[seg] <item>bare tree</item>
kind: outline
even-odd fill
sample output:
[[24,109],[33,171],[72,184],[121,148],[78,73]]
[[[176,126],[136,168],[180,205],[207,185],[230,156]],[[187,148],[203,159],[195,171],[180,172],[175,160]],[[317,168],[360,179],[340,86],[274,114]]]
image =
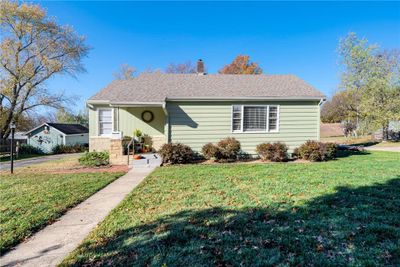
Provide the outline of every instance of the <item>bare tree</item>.
[[128,80],[133,79],[136,72],[136,69],[133,67],[127,64],[121,64],[118,70],[118,71],[113,74],[116,80]]
[[170,63],[165,70],[166,73],[185,74],[196,73],[196,67],[189,61],[188,61],[184,63],[173,64],[175,63]]
[[80,62],[87,54],[89,49],[84,43],[84,37],[77,35],[71,27],[58,25],[55,20],[47,16],[46,12],[38,5],[2,0],[0,4],[0,32],[2,36],[0,46],[0,112],[1,118],[0,123],[0,139],[6,139],[10,133],[9,124],[14,120],[17,125],[22,114],[39,106],[60,107],[65,103],[66,98],[64,93],[53,94],[44,85],[47,80],[57,74],[65,74],[74,75],[85,70]]

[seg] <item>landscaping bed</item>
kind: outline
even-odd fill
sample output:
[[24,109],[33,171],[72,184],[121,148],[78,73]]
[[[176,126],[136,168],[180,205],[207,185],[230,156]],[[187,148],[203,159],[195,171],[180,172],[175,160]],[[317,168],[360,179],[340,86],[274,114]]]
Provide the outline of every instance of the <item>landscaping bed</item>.
[[36,167],[32,167],[32,172],[21,171],[13,175],[2,173],[0,180],[0,227],[1,231],[0,236],[0,251],[3,253],[26,238],[39,229],[51,223],[58,218],[66,211],[84,200],[125,173],[124,172],[110,173],[99,172],[93,173],[57,174],[53,173],[33,172],[33,170],[39,170],[44,167]]
[[61,265],[66,266],[99,266],[103,265],[124,266],[284,266],[400,266],[400,153],[372,152],[368,154],[349,154],[332,161],[305,164],[217,164],[211,165],[191,164],[159,168],[148,177],[111,213]]

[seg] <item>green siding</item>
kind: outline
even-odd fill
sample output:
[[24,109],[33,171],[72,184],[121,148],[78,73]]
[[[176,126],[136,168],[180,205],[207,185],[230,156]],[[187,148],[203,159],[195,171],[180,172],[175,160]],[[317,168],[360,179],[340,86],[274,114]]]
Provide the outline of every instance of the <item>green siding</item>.
[[[291,150],[308,140],[318,140],[319,112],[319,107],[318,102],[304,101],[290,101],[286,102],[171,102],[167,103],[167,108],[169,116],[170,141],[175,142],[180,142],[191,146],[194,150],[199,151],[204,144],[210,142],[216,142],[223,138],[230,136],[237,138],[241,143],[243,151],[250,154],[255,154],[255,149],[256,145],[264,142],[273,142],[278,141],[285,142]],[[279,132],[275,133],[231,133],[231,108],[233,104],[247,104],[280,105],[279,118]]]
[[[113,126],[115,130],[122,131],[124,136],[132,136],[134,130],[139,129],[145,134],[152,136],[160,135],[164,135],[166,121],[166,117],[162,108],[160,107],[121,107],[117,108],[114,108],[114,124]],[[107,106],[101,106],[99,105],[89,109],[89,136],[98,136],[98,117],[97,112],[98,108],[107,108]],[[141,113],[146,110],[148,110],[154,113],[154,118],[152,122],[148,123],[144,122],[141,118]]]
[[[152,136],[159,135],[164,135],[165,115],[163,109],[160,107],[151,107],[147,108],[135,107],[133,108],[119,108],[119,130],[122,131],[125,136],[132,136],[134,130],[139,129],[145,134]],[[154,115],[154,119],[149,123],[144,122],[141,118],[141,113],[146,110],[151,111]]]
[[45,153],[51,153],[54,146],[64,144],[63,137],[63,135],[58,131],[52,127],[49,127],[48,131],[49,132],[45,133],[45,126],[42,126],[29,134],[27,143],[35,147],[39,148]]

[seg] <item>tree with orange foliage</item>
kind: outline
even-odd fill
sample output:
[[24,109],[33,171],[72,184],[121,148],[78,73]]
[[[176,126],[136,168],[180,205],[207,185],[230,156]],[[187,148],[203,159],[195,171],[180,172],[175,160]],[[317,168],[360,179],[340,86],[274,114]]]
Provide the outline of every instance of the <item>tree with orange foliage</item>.
[[250,57],[246,55],[238,55],[233,61],[233,62],[227,65],[226,65],[221,69],[219,71],[220,74],[262,74],[263,70],[260,68],[258,64],[254,62],[250,62]]

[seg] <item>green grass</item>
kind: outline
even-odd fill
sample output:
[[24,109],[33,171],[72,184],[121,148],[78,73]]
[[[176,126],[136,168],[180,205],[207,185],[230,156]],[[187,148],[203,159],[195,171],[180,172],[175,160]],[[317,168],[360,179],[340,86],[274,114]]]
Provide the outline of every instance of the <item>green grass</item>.
[[148,177],[111,213],[61,265],[66,266],[238,266],[400,266],[400,153],[374,152],[344,157],[334,161],[319,163],[193,165],[159,168]]
[[96,173],[64,174],[28,174],[20,173],[12,176],[10,175],[2,174],[0,180],[0,251],[4,252],[44,226],[51,223],[60,216],[68,209],[74,206],[122,175],[122,173]]
[[[16,161],[19,160],[32,158],[45,156],[47,155],[39,154],[22,154],[17,157],[19,158],[14,157],[15,162]],[[0,158],[0,162],[10,162],[10,156],[3,156],[1,157]]]

